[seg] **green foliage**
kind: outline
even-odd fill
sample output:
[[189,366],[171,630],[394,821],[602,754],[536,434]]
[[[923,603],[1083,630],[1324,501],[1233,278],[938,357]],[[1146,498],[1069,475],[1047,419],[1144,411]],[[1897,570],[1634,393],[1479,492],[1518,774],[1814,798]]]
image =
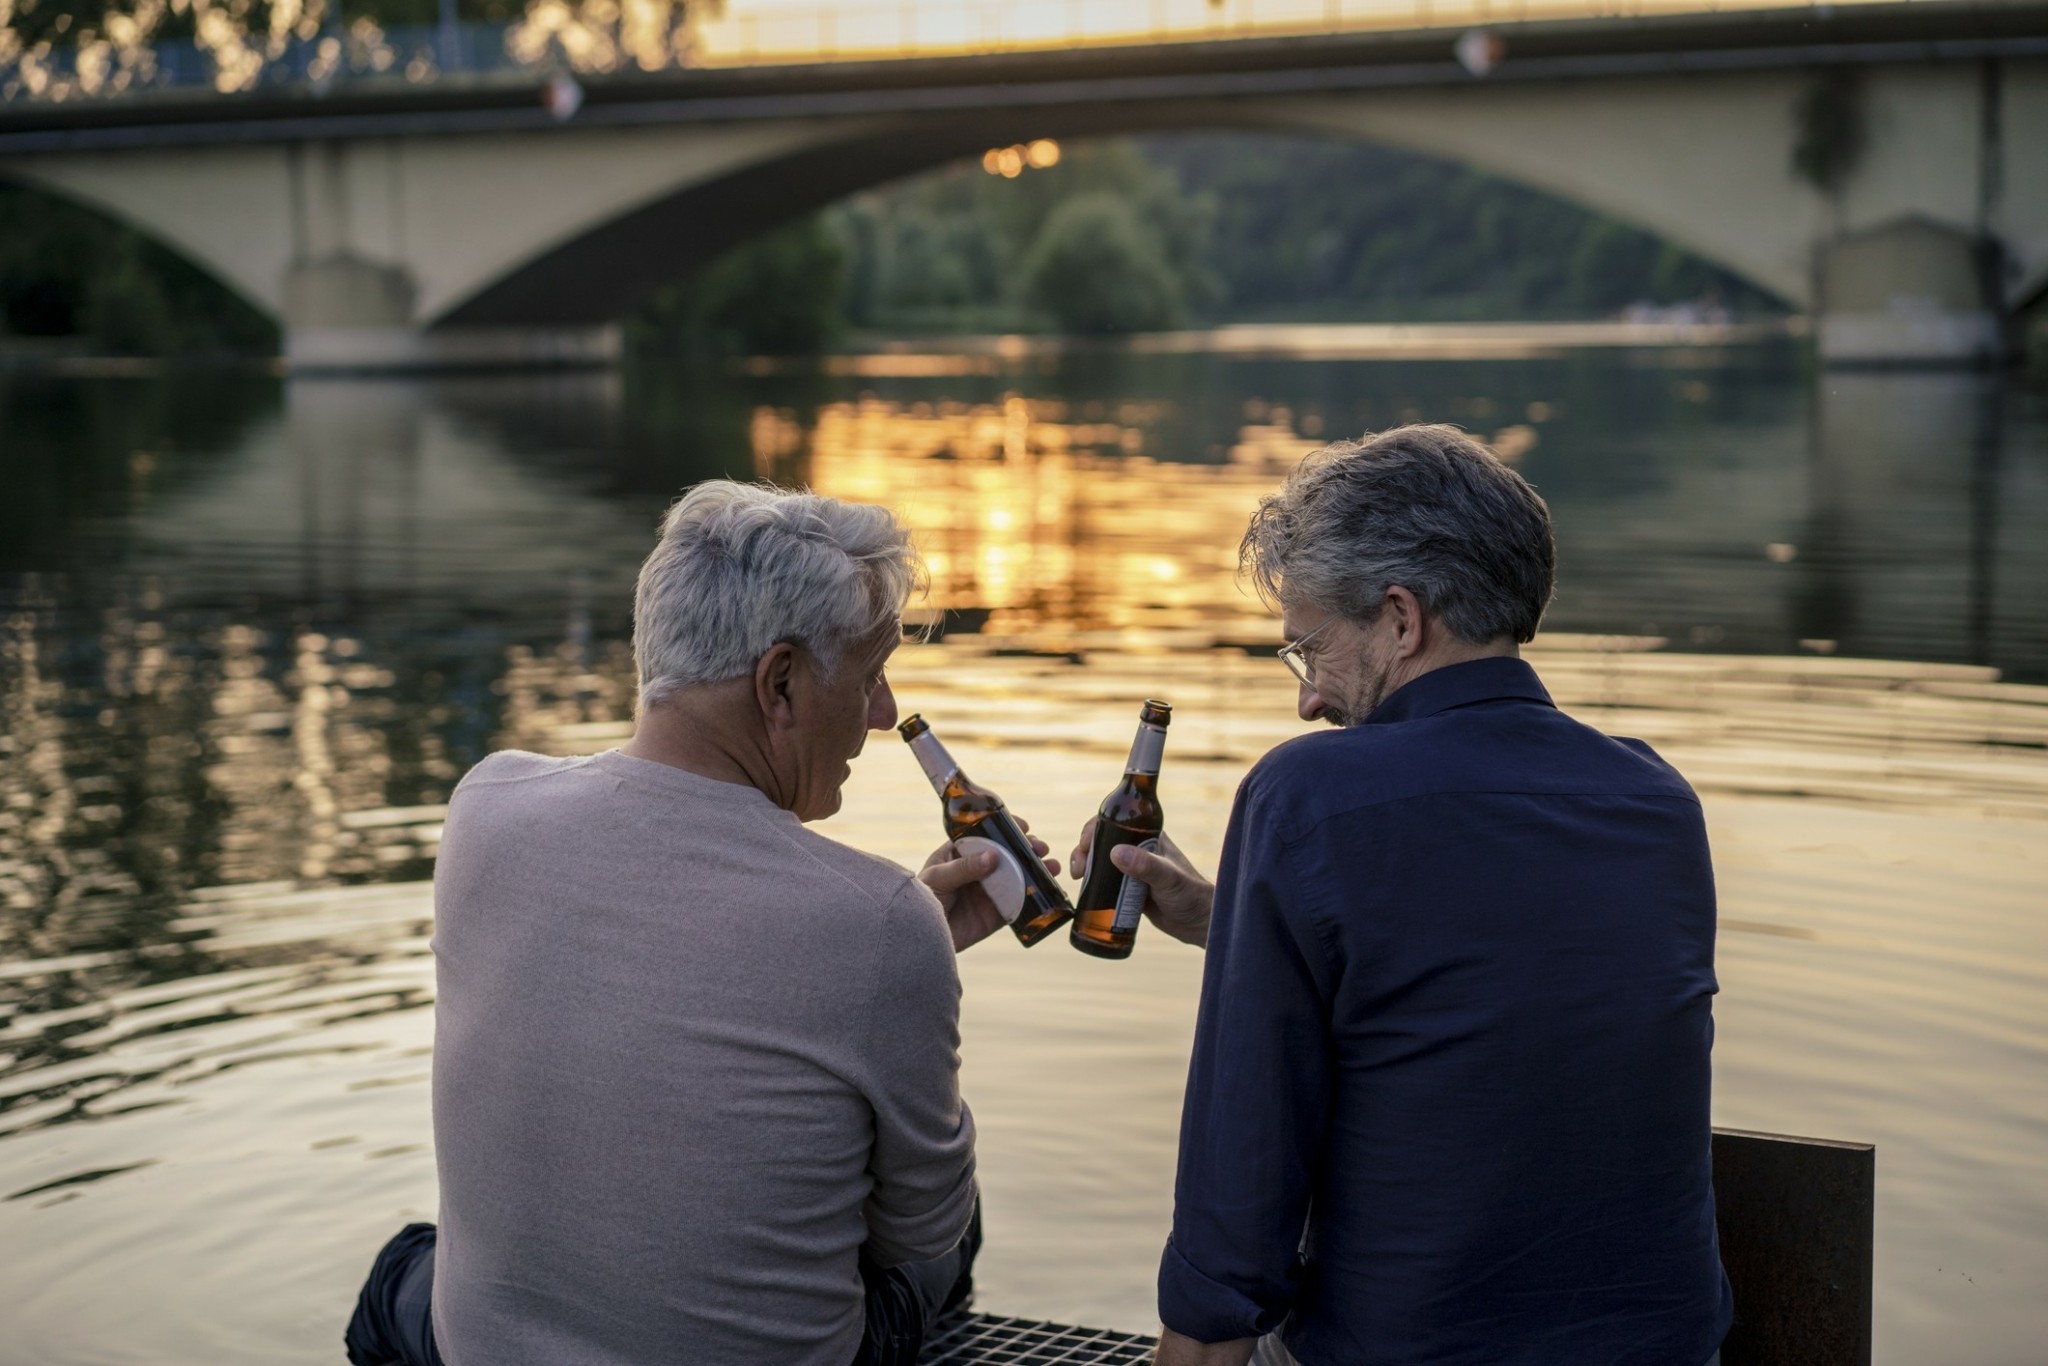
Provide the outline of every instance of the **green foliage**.
[[727,252],[698,274],[663,290],[629,322],[634,346],[644,350],[783,354],[816,351],[834,339],[841,325],[841,296],[846,282],[846,246],[821,217],[814,216]]
[[0,184],[0,332],[29,337],[76,337],[98,351],[148,355],[195,354],[275,354],[278,341],[275,327],[254,308],[188,261],[148,238],[87,210],[25,188]]
[[[1137,144],[1120,138],[1072,148],[1057,165],[1010,179],[989,175],[974,163],[954,166],[860,195],[827,212],[851,255],[846,310],[849,322],[861,328],[944,330],[1057,326],[1081,330],[1121,330],[1162,325],[1158,318],[1180,319],[1210,302],[1218,285],[1209,261],[1213,204],[1203,195],[1186,193],[1173,171],[1148,159]],[[1128,298],[1117,316],[1071,317],[1056,300],[1077,292],[1033,273],[1052,248],[1047,233],[1072,238],[1068,206],[1085,199],[1096,206],[1087,212],[1113,237],[1095,249],[1095,259],[1127,261],[1136,275],[1119,287]],[[1068,241],[1061,251],[1087,251],[1087,244]]]
[[1170,264],[1164,244],[1127,201],[1108,192],[1094,191],[1063,201],[1046,218],[1021,267],[1025,296],[1067,333],[1121,333],[1172,328],[1186,321],[1187,301],[1181,279]]
[[1183,186],[1217,205],[1209,260],[1225,285],[1214,314],[1231,319],[1433,319],[1603,316],[1637,300],[1667,303],[1713,295],[1741,309],[1772,309],[1771,300],[1734,277],[1650,235],[1541,194],[1451,164],[1364,144],[1275,135],[1213,134],[1150,138],[1141,144],[1148,159],[1175,171]]
[[964,164],[862,194],[827,213],[849,252],[845,316],[854,327],[881,330],[978,330],[1044,327],[1111,332],[1174,325],[1179,321],[1603,317],[1633,303],[1715,299],[1741,312],[1776,311],[1777,303],[1745,282],[1658,238],[1541,194],[1453,165],[1367,145],[1278,135],[1194,134],[1100,141],[1071,148],[1058,166],[1005,180]]

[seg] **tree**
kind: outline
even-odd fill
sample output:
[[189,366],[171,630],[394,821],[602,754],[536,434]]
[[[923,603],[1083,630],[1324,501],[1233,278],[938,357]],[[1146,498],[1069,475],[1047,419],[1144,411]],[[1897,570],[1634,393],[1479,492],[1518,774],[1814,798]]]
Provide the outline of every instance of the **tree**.
[[1169,263],[1167,246],[1126,200],[1098,190],[1061,202],[1046,218],[1021,268],[1027,299],[1050,315],[1062,330],[1077,333],[1115,333],[1166,329],[1181,325],[1187,318],[1188,302],[1182,281]]
[[80,207],[24,187],[0,184],[0,332],[21,336],[78,338],[98,350],[138,354],[219,353],[276,354],[277,328],[245,300],[179,255],[121,224]]
[[654,349],[782,354],[816,351],[835,338],[842,324],[841,298],[846,279],[847,247],[821,217],[814,216],[728,251],[694,276],[663,290],[634,318],[631,329],[636,344]]

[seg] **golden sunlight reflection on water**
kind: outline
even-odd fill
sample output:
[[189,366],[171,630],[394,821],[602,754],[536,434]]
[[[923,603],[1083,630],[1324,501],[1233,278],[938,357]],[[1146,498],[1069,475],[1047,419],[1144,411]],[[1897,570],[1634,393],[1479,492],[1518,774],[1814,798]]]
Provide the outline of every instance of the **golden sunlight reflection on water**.
[[933,603],[986,612],[986,632],[1046,631],[1124,629],[1211,629],[1260,640],[1272,634],[1265,611],[1234,584],[1237,542],[1251,509],[1316,442],[1271,425],[1250,425],[1220,465],[1163,464],[1146,453],[1147,430],[1158,418],[1144,403],[1120,403],[1091,418],[1059,400],[1031,400],[1012,394],[999,403],[895,404],[872,398],[824,406],[807,432],[787,412],[757,410],[751,432],[757,467],[764,477],[895,508],[913,528],[931,576]]

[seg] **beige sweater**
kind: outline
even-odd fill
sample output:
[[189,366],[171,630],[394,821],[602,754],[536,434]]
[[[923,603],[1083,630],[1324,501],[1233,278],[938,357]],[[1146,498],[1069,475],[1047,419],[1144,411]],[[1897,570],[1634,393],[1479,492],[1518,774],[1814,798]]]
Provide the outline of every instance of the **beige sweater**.
[[452,1366],[622,1366],[626,1363],[847,1366],[863,1332],[856,1251],[867,1241],[884,1263],[938,1256],[958,1241],[973,1205],[973,1124],[957,1090],[959,983],[948,931],[934,897],[905,870],[812,833],[757,791],[614,752],[571,760],[506,751],[479,763],[453,796],[436,873],[437,1033],[432,1097],[442,1205],[433,1310],[439,1348]]

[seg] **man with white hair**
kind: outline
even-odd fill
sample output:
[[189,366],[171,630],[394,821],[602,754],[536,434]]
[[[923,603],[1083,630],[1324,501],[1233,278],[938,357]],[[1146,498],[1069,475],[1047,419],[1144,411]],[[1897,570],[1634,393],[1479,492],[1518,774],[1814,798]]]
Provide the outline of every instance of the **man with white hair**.
[[1166,932],[1208,949],[1183,1118],[1173,1224],[1159,1274],[1160,1366],[1341,1366],[1393,1362],[1454,1366],[1697,1366],[1717,1358],[1732,1306],[1718,1254],[1711,1176],[1709,1102],[1715,899],[1704,821],[1690,786],[1641,741],[1612,739],[1561,714],[1517,648],[1532,638],[1552,593],[1554,552],[1548,508],[1521,477],[1456,428],[1415,425],[1317,452],[1256,512],[1241,548],[1243,563],[1281,617],[1301,717],[1339,728],[1287,742],[1259,761],[1240,787],[1213,887],[1172,847],[1115,850],[1117,866],[1151,885],[1148,911]]
[[933,1317],[965,1296],[979,1235],[972,1119],[958,1092],[958,951],[1002,924],[976,880],[993,868],[942,846],[919,876],[804,829],[832,813],[868,732],[897,722],[885,670],[920,571],[906,531],[885,509],[721,480],[696,487],[671,510],[637,583],[634,642],[641,687],[637,730],[624,748],[569,760],[503,751],[477,764],[452,797],[436,872],[437,1031],[433,1091],[441,1223],[409,1226],[380,1253],[346,1337],[352,1363],[421,1366],[625,1366],[686,1361],[696,1366],[909,1366]]

